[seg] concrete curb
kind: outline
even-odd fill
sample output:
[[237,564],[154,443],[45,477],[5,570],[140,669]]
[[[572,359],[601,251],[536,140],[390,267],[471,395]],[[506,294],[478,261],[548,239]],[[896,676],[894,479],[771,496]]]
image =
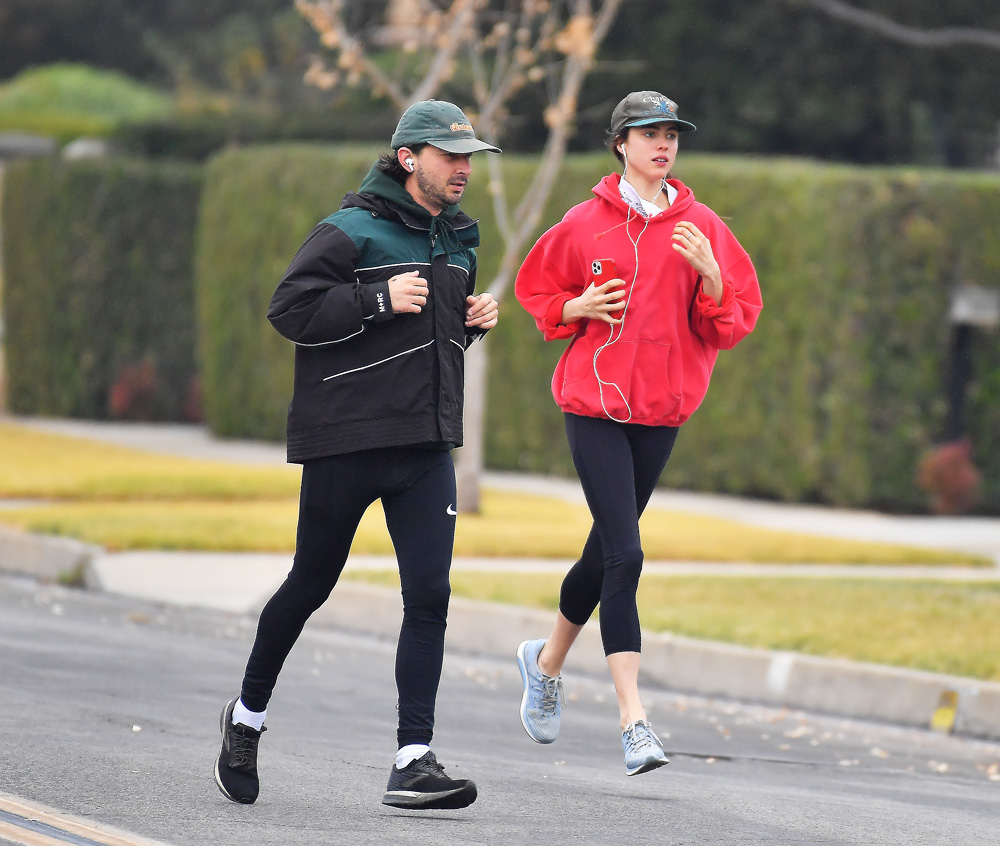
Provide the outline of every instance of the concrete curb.
[[[642,681],[669,689],[706,696],[714,696],[928,729],[945,701],[955,708],[952,733],[1000,741],[1000,684],[944,675],[788,653],[754,649],[676,636],[643,632]],[[449,613],[448,649],[512,660],[518,642],[547,635],[553,623],[553,613],[491,604],[453,597]],[[398,591],[343,581],[313,618],[321,625],[395,639],[403,610]],[[564,671],[608,676],[598,627],[586,626],[568,660]]]
[[45,581],[69,580],[75,582],[80,581],[88,564],[98,555],[104,553],[101,548],[75,540],[34,534],[0,526],[0,571],[22,575]]
[[[955,734],[1000,741],[1000,683],[781,652],[774,652],[670,635],[643,633],[642,682],[681,692],[740,700],[928,729],[937,714]],[[512,660],[517,645],[522,640],[548,635],[552,624],[552,613],[452,597],[447,641],[451,650]],[[72,575],[90,590],[116,592],[115,579],[102,577],[103,550],[80,542],[13,531],[0,527],[0,570],[46,580]],[[342,580],[324,606],[313,616],[311,624],[395,640],[401,620],[402,603],[399,591]],[[597,625],[586,626],[565,668],[567,672],[608,677]],[[199,605],[194,591],[177,603]],[[233,613],[246,613],[246,603],[232,606]],[[207,586],[214,593],[226,590],[224,585]],[[122,595],[137,595],[119,584]],[[267,565],[266,556],[257,563]]]

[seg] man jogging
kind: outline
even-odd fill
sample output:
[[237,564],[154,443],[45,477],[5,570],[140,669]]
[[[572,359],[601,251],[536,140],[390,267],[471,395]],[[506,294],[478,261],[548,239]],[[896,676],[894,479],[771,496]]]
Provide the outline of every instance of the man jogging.
[[397,754],[382,803],[412,809],[451,809],[469,806],[478,796],[473,781],[449,778],[431,750],[436,696],[442,667],[455,525],[456,481],[450,450],[463,442],[464,350],[498,322],[498,305],[490,293],[474,295],[479,225],[458,208],[471,172],[471,153],[501,150],[477,139],[465,114],[454,104],[432,100],[415,103],[401,117],[387,152],[375,163],[357,193],[348,193],[339,211],[322,221],[302,244],[272,298],[267,316],[277,331],[295,344],[295,378],[287,425],[287,460],[303,464],[295,557],[287,579],[263,608],[240,692],[222,712],[222,750],[215,767],[216,782],[227,799],[250,804],[258,797],[257,751],[269,700],[283,664],[309,616],[325,602],[344,568],[357,526],[369,505],[380,498],[398,561],[404,609],[396,656],[398,703]]

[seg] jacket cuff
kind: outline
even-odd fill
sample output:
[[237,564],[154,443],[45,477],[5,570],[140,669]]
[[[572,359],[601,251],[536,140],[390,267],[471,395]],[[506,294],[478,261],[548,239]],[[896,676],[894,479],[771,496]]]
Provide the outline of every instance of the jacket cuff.
[[704,317],[715,318],[731,315],[733,310],[734,294],[732,285],[723,280],[723,292],[721,301],[717,306],[713,297],[707,295],[700,287],[696,299],[696,303],[699,311]]
[[394,315],[392,309],[388,281],[384,280],[373,284],[360,285],[360,294],[363,316],[367,318],[373,318],[376,323],[391,319]]
[[489,329],[483,329],[480,327],[467,327],[465,330],[465,349],[468,349],[475,340],[482,340]]
[[549,332],[555,337],[570,337],[575,334],[581,322],[580,320],[567,324],[562,323],[562,313],[564,305],[573,297],[566,296],[554,297],[547,311],[545,317],[545,322],[549,328]]

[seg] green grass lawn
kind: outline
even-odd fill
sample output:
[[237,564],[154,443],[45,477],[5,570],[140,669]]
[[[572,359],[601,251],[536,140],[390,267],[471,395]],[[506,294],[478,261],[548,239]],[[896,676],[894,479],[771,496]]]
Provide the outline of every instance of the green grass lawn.
[[[148,549],[291,552],[294,548],[297,507],[296,498],[263,499],[255,496],[247,499],[84,500],[0,510],[0,523],[35,532],[76,538],[114,550]],[[647,560],[768,563],[773,564],[909,564],[950,566],[983,566],[991,563],[981,557],[953,552],[828,538],[756,528],[716,518],[651,509],[642,518],[643,547]],[[462,557],[576,558],[591,526],[587,507],[538,496],[486,490],[483,495],[480,515],[460,515],[456,530],[455,554]],[[379,503],[373,504],[363,518],[352,548],[355,554],[390,555],[394,553]]]
[[[254,467],[157,455],[101,443],[38,432],[21,426],[0,422],[0,498],[46,500],[43,504],[0,510],[0,523],[36,532],[77,538],[114,550],[158,548],[223,551],[292,551],[294,544],[299,474],[298,467]],[[644,549],[648,560],[673,560],[772,563],[914,564],[974,566],[992,563],[980,557],[951,552],[827,538],[762,529],[716,518],[649,508],[642,521]],[[474,557],[576,558],[591,524],[587,507],[552,498],[486,490],[480,515],[462,515],[457,524],[456,555]],[[363,519],[353,548],[356,554],[392,554],[380,506],[376,502]]]
[[[813,655],[876,663],[1000,682],[1000,649],[996,648],[1000,627],[1000,583],[889,582],[880,580],[671,576],[643,574],[638,594],[639,614],[643,629],[766,649],[795,651]],[[457,571],[452,574],[453,594],[471,599],[552,610],[556,609],[561,576],[549,573],[507,573]],[[356,570],[345,573],[345,578],[398,587],[396,572]]]
[[119,501],[162,500],[231,500],[296,498],[300,476],[299,468],[290,466],[259,467],[181,458],[156,454],[94,441],[46,433],[8,423],[0,423],[0,499],[48,499],[113,503]]
[[[295,467],[262,468],[161,456],[0,423],[0,498],[47,501],[0,511],[0,523],[35,531],[80,538],[113,550],[150,548],[289,552],[293,549],[299,473]],[[996,648],[1000,607],[1000,585],[822,579],[665,576],[647,573],[639,586],[640,617],[646,629],[769,649],[789,650],[1000,681],[1000,650]],[[643,544],[648,560],[663,560],[888,564],[987,565],[993,563],[973,556],[764,530],[719,519],[650,509],[643,519]],[[456,555],[479,557],[575,558],[591,526],[587,508],[550,498],[486,490],[481,515],[462,515],[457,523]],[[454,572],[454,594],[487,601],[555,609],[561,576],[555,574]],[[390,554],[392,550],[377,503],[366,513],[354,545],[355,553]],[[395,572],[348,572],[347,576],[398,586]]]

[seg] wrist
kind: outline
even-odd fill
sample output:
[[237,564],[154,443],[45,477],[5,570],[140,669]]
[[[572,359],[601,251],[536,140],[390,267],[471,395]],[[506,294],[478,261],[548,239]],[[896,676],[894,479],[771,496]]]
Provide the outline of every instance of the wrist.
[[721,303],[723,292],[723,286],[721,276],[718,272],[711,274],[702,276],[702,292],[706,295],[714,299],[717,305]]
[[578,297],[564,302],[561,313],[560,324],[567,325],[578,321],[582,315],[578,312]]
[[390,319],[396,314],[392,303],[391,292],[387,282],[380,282],[373,285],[361,285],[361,293],[362,313],[365,318],[372,317],[376,323]]

